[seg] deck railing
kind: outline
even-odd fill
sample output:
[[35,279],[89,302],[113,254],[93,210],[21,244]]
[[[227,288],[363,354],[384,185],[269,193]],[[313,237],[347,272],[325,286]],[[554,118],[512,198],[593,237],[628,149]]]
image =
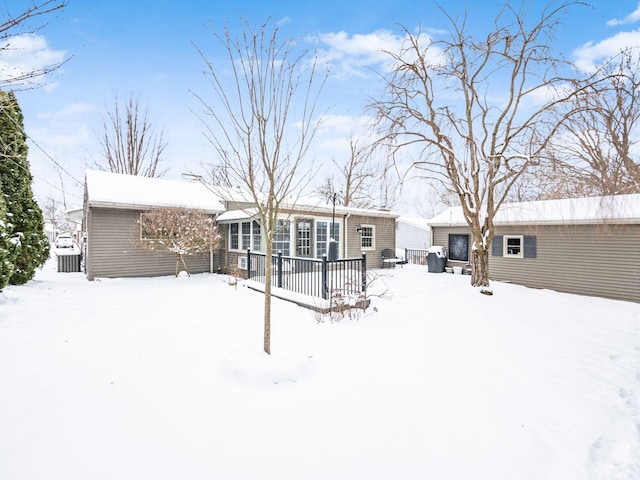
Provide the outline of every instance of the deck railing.
[[413,249],[405,248],[405,259],[407,263],[412,264],[427,265],[427,257],[429,250],[425,249]]
[[[284,256],[280,252],[273,256],[273,261],[271,273],[273,286],[298,293],[328,300],[338,293],[342,295],[360,294],[366,291],[367,284],[366,265],[366,257],[364,253],[361,258],[340,259],[329,261],[325,255],[320,259]],[[266,275],[265,254],[252,252],[247,250],[247,278],[261,283],[265,283]]]

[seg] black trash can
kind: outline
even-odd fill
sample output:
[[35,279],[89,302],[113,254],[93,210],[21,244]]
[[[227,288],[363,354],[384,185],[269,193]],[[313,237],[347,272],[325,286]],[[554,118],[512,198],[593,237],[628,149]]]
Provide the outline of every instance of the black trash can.
[[428,272],[435,273],[441,273],[445,271],[445,269],[447,258],[446,251],[445,247],[441,246],[434,246],[429,248],[427,256],[427,260]]

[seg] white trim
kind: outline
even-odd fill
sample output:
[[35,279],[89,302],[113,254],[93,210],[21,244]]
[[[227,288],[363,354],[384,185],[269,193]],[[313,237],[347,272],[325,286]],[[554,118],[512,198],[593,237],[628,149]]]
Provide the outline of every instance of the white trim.
[[[362,229],[360,233],[360,246],[362,251],[372,251],[376,249],[376,225],[370,224],[361,224],[360,227]],[[367,247],[363,246],[363,239],[365,238],[362,232],[364,228],[371,228],[371,241],[372,245]]]
[[[262,247],[264,243],[264,236],[262,228],[260,228],[260,249],[256,248],[254,241],[254,223],[260,223],[256,220],[244,219],[246,220],[230,221],[224,223],[228,226],[227,237],[227,251],[232,252],[246,252],[247,248],[244,248],[242,226],[245,223],[250,223],[250,228],[249,239],[251,251],[259,252],[263,252]],[[238,248],[231,248],[231,225],[238,225]]]
[[[313,258],[316,258],[318,247],[318,237],[317,232],[318,222],[325,222],[329,228],[332,220],[331,216],[298,215],[294,216],[279,216],[277,220],[285,222],[289,222],[289,255],[295,254],[296,250],[295,246],[296,236],[295,225],[298,220],[311,220],[313,224],[312,237],[312,246]],[[253,222],[259,222],[258,219],[250,217],[236,220],[227,220],[222,222],[228,226],[227,239],[227,251],[232,252],[247,252],[242,244],[242,224],[251,222],[251,251],[262,252],[265,250],[255,248],[253,241],[254,236],[253,231]],[[344,258],[343,250],[345,242],[346,231],[345,226],[346,223],[343,218],[335,217],[335,223],[338,227],[338,242],[340,249],[338,252],[338,258]],[[231,225],[238,224],[238,248],[231,248]],[[261,248],[265,246],[265,238],[263,229],[261,227]],[[327,233],[327,253],[328,251],[328,243],[330,236],[330,229]],[[374,247],[375,245],[375,234],[374,236]]]
[[[524,235],[503,235],[503,257],[508,258],[524,258]],[[508,242],[509,239],[518,239],[520,243],[519,249],[519,253],[509,253]]]

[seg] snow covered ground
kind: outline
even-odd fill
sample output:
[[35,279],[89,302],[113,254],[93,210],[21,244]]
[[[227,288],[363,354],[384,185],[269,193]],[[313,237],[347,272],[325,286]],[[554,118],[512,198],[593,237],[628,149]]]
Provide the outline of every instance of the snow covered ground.
[[356,320],[318,322],[317,314],[284,301],[274,299],[272,358],[262,354],[262,295],[241,285],[232,287],[224,276],[204,274],[175,278],[105,279],[89,283],[81,273],[57,273],[52,260],[26,286],[7,287],[0,296],[0,478],[9,480],[190,479],[386,479],[534,480],[571,479],[631,480],[640,478],[640,305],[529,289],[509,284],[493,284],[494,296],[483,296],[469,286],[469,276],[427,273],[426,268],[410,265],[381,273],[388,294],[374,299],[367,313]]

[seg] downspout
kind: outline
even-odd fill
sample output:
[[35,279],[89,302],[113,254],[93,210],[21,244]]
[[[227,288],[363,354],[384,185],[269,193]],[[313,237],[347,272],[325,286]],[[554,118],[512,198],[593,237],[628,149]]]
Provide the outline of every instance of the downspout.
[[434,231],[432,226],[428,224],[429,231],[430,237],[430,243],[429,247],[433,246],[434,244]]
[[[210,242],[210,268],[209,272],[210,274],[214,272],[214,266],[213,268],[214,262],[214,252],[213,243]],[[218,214],[214,214],[212,226],[215,228],[216,221]]]

